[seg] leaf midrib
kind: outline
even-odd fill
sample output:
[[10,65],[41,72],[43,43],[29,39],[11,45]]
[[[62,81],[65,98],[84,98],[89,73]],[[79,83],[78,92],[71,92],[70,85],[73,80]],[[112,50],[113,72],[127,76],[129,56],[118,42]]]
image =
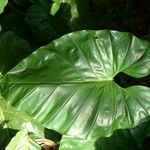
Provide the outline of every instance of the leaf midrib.
[[110,79],[111,80],[101,80],[87,81],[67,81],[53,82],[45,82],[47,81],[39,82],[6,82],[4,83],[13,84],[83,84],[92,83],[96,83],[100,82],[98,83],[105,82],[114,82],[115,84],[114,80]]

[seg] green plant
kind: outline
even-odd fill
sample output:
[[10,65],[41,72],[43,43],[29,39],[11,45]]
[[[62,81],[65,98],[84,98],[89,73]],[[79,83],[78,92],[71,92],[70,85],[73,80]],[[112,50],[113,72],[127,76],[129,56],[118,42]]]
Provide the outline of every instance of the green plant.
[[[1,149],[5,149],[6,148],[7,150],[10,149],[19,149],[19,147],[22,147],[23,150],[25,146],[27,150],[27,147],[35,147],[35,149],[40,149],[40,147],[32,141],[29,137],[29,135],[26,135],[26,137],[20,135],[17,140],[15,145],[14,143],[9,145],[8,144],[18,131],[22,129],[26,131],[23,132],[24,135],[27,130],[29,134],[30,132],[30,137],[33,138],[33,136],[31,135],[36,134],[38,138],[38,136],[44,136],[44,129],[40,124],[36,122],[30,117],[24,113],[16,110],[16,109],[13,108],[3,100],[1,96],[0,99],[0,132],[1,134],[0,139],[0,143]],[[8,145],[8,148],[5,147]],[[26,139],[26,140],[24,139],[25,137]],[[33,148],[29,148],[31,149]]]
[[[21,34],[13,27],[9,26],[2,31],[0,39],[0,56],[1,60],[0,67],[1,79],[0,88],[1,94],[3,98],[1,98],[0,117],[2,137],[5,139],[9,138],[4,147],[8,150],[12,148],[14,149],[42,149],[33,141],[35,137],[45,137],[57,142],[61,136],[52,130],[56,131],[62,135],[62,139],[60,142],[59,150],[73,150],[77,149],[82,150],[101,150],[113,149],[112,145],[114,145],[116,138],[118,142],[114,150],[126,149],[125,140],[129,138],[132,142],[128,145],[129,149],[135,149],[143,147],[144,138],[148,136],[149,132],[150,100],[150,88],[146,86],[136,85],[124,88],[117,84],[121,81],[113,80],[118,74],[122,72],[135,78],[141,78],[150,74],[150,43],[146,41],[141,40],[129,33],[107,30],[101,30],[97,31],[91,30],[85,30],[67,34],[59,38],[58,37],[70,31],[73,26],[73,19],[69,18],[70,26],[63,15],[61,22],[68,25],[70,29],[63,32],[53,28],[58,22],[60,8],[50,4],[46,5],[47,1],[40,1],[36,2],[30,1],[31,5],[27,11],[25,10],[26,14],[24,23],[34,32],[33,37],[37,37],[34,42],[23,32],[26,27],[20,29]],[[39,48],[33,52],[38,45],[36,42],[47,43],[56,38],[58,38],[47,45]],[[52,6],[54,17],[48,13],[44,14],[44,10],[48,12],[50,5]],[[8,134],[4,134],[5,128],[9,128],[16,131],[12,133],[8,130]],[[50,37],[46,36],[46,30],[49,36],[55,31],[61,33]],[[12,15],[13,20],[19,16]],[[39,10],[43,13],[38,16]],[[5,32],[9,29],[14,32]],[[9,59],[11,55],[15,59]],[[47,127],[48,132],[44,133]],[[70,4],[70,0],[65,2]],[[72,2],[70,7],[74,6]],[[32,124],[29,126],[25,123]],[[5,21],[1,24],[5,25]],[[50,22],[54,20],[53,24]]]

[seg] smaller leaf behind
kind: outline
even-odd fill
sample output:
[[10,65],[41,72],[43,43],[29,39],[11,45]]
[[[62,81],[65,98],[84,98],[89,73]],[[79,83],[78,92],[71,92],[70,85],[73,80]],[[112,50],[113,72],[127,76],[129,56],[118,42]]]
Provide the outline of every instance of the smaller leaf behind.
[[50,12],[52,15],[55,15],[60,8],[61,6],[61,4],[65,3],[69,5],[71,10],[71,22],[74,18],[75,20],[79,15],[78,9],[77,8],[77,4],[76,0],[53,0],[53,2]]
[[22,130],[17,133],[17,134],[11,141],[6,148],[6,150],[13,150],[11,149],[16,150],[41,150],[41,147],[36,144],[37,143],[31,142],[33,141],[29,138],[27,129],[22,129]]
[[39,44],[40,45],[48,44],[48,43],[57,38],[69,32],[70,32],[70,28],[66,19],[66,17],[69,13],[67,15],[61,11],[61,7],[59,10],[54,16],[49,13],[50,8],[51,6],[51,2],[48,0],[45,0],[34,3],[27,11],[26,18],[25,17],[25,22],[31,31],[32,35],[31,35],[34,42]]
[[6,102],[1,96],[0,98],[0,122],[3,123],[1,127],[1,130],[5,129],[9,129],[20,130],[23,128],[25,128],[29,131],[28,132],[36,134],[37,136],[41,136],[44,137],[44,129],[41,124],[32,119],[31,117],[24,113],[13,108],[13,107],[6,103]]
[[[13,108],[13,107],[6,103],[6,102],[1,96],[0,99],[0,144],[1,150],[4,150],[7,145],[12,138],[14,137],[14,139],[12,141],[8,147],[8,149],[15,150],[23,150],[20,146],[22,145],[24,149],[29,148],[32,150],[38,150],[39,148],[39,146],[31,139],[38,138],[45,138],[57,141],[60,136],[59,134],[55,132],[50,130],[46,130],[42,125],[31,118],[31,117],[24,113]],[[19,132],[17,136],[15,138],[15,134],[20,130],[21,130],[24,129],[23,131]]]

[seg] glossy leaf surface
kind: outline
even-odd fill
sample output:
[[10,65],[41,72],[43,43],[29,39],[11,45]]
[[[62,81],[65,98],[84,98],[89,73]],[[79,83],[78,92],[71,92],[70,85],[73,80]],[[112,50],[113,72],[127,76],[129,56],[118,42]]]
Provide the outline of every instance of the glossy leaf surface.
[[82,150],[99,150],[95,148],[95,144],[97,139],[82,139],[74,138],[70,136],[63,136],[62,140],[60,144],[60,150],[77,150],[75,149]]
[[22,8],[28,8],[34,1],[37,2],[37,0],[11,0],[13,3],[21,7]]
[[1,88],[2,93],[8,102],[17,108],[24,111],[42,123],[45,127],[56,130],[60,133],[73,136],[75,137],[84,138],[102,137],[111,135],[113,131],[117,129],[130,128],[135,126],[146,119],[150,114],[150,88],[142,86],[134,86],[126,88],[122,88],[115,83],[113,79],[119,72],[123,72],[134,77],[142,77],[148,75],[150,72],[150,62],[149,58],[150,52],[150,43],[139,39],[130,34],[104,30],[102,31],[84,31],[68,34],[46,46],[42,47],[20,63],[5,76]]

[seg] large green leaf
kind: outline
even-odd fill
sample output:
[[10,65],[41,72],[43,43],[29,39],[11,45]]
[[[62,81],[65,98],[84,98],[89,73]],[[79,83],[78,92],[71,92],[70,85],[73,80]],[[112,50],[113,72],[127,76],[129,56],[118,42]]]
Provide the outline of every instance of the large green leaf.
[[0,3],[0,14],[4,11],[4,7],[7,5],[8,1],[9,0],[1,0]]
[[134,77],[142,77],[148,75],[150,72],[150,42],[143,41],[128,33],[123,33],[112,31],[102,30],[104,31],[82,31],[68,34],[46,46],[42,47],[20,63],[5,76],[1,85],[1,91],[6,100],[18,109],[23,110],[30,115],[41,122],[45,127],[53,129],[63,134],[70,135],[82,138],[90,138],[102,136],[107,136],[111,135],[113,131],[117,129],[130,128],[135,126],[146,119],[150,116],[150,88],[142,86],[134,86],[126,88],[122,88],[115,83],[113,79],[119,72],[123,72]]

